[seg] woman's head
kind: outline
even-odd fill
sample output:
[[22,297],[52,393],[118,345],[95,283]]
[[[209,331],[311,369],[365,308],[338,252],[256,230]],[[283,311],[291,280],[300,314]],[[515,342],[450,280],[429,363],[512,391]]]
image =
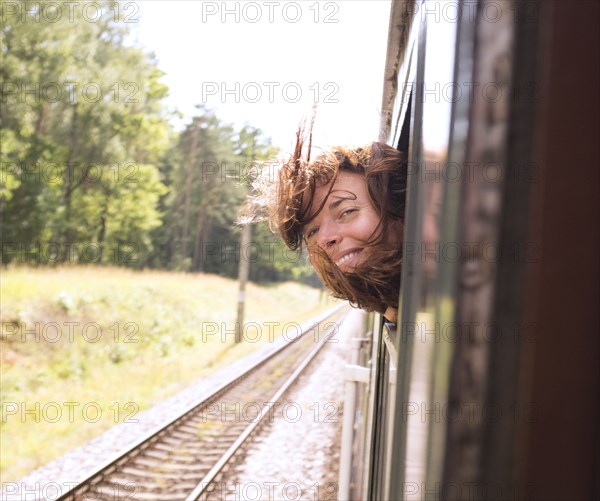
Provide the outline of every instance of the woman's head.
[[335,147],[312,160],[301,158],[301,143],[291,160],[280,170],[275,196],[271,202],[270,223],[292,250],[306,245],[313,266],[323,281],[332,291],[335,296],[367,309],[383,312],[388,307],[397,307],[402,256],[401,242],[404,214],[406,183],[406,162],[403,153],[385,144],[375,142],[368,146],[356,148]]

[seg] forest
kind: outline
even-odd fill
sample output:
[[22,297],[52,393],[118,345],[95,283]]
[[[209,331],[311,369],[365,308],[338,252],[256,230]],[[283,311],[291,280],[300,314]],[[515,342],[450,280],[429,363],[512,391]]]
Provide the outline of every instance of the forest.
[[98,264],[183,271],[205,272],[236,277],[241,255],[250,261],[250,280],[268,282],[294,279],[316,284],[314,276],[305,264],[305,257],[286,251],[265,225],[254,226],[251,243],[240,247],[241,228],[235,224],[237,213],[249,191],[248,172],[277,159],[278,151],[258,128],[247,125],[238,129],[220,120],[212,110],[200,105],[183,130],[175,130],[169,120],[179,112],[166,106],[169,89],[161,80],[163,74],[154,55],[131,42],[127,23],[122,22],[127,13],[116,1],[94,3],[102,6],[93,18],[75,2],[13,2],[0,4],[2,23],[0,34],[1,68],[0,137],[1,145],[0,228],[3,264],[20,263],[31,265]]

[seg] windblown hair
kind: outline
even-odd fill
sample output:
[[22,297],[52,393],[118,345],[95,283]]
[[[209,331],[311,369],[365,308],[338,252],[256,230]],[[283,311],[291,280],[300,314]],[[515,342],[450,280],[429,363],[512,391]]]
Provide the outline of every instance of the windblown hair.
[[293,250],[301,249],[304,243],[303,228],[319,214],[327,201],[326,196],[318,207],[312,207],[317,187],[329,185],[329,194],[340,171],[364,176],[371,204],[380,217],[380,221],[367,245],[374,248],[367,262],[357,266],[350,272],[342,272],[321,248],[310,249],[313,266],[325,285],[331,290],[334,297],[345,299],[357,306],[372,311],[384,312],[386,307],[398,307],[402,253],[401,237],[403,228],[406,195],[407,169],[405,154],[383,143],[375,142],[367,146],[355,148],[335,147],[310,161],[310,144],[305,158],[302,154],[304,140],[302,131],[298,131],[295,152],[278,173],[276,183],[271,183],[270,192],[265,198],[263,189],[263,205],[267,205],[269,223],[272,230],[279,234],[289,248]]

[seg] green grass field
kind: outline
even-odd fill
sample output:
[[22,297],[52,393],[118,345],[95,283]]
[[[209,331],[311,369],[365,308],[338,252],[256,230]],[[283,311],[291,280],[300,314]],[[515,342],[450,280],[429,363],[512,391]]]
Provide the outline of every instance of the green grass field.
[[248,332],[254,341],[235,345],[233,336],[238,294],[236,281],[212,275],[91,267],[3,269],[0,289],[2,330],[0,358],[1,366],[0,472],[3,481],[12,481],[92,438],[108,428],[271,341],[288,322],[302,322],[333,304],[322,300],[319,290],[293,283],[265,286],[247,285],[245,321],[254,325]]

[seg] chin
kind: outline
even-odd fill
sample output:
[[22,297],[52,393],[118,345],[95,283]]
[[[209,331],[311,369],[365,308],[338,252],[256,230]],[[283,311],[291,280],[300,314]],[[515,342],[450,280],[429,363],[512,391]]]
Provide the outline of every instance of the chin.
[[345,264],[338,265],[338,268],[344,273],[356,273],[356,269],[363,264],[362,260],[358,262],[354,262],[347,264],[343,263]]

